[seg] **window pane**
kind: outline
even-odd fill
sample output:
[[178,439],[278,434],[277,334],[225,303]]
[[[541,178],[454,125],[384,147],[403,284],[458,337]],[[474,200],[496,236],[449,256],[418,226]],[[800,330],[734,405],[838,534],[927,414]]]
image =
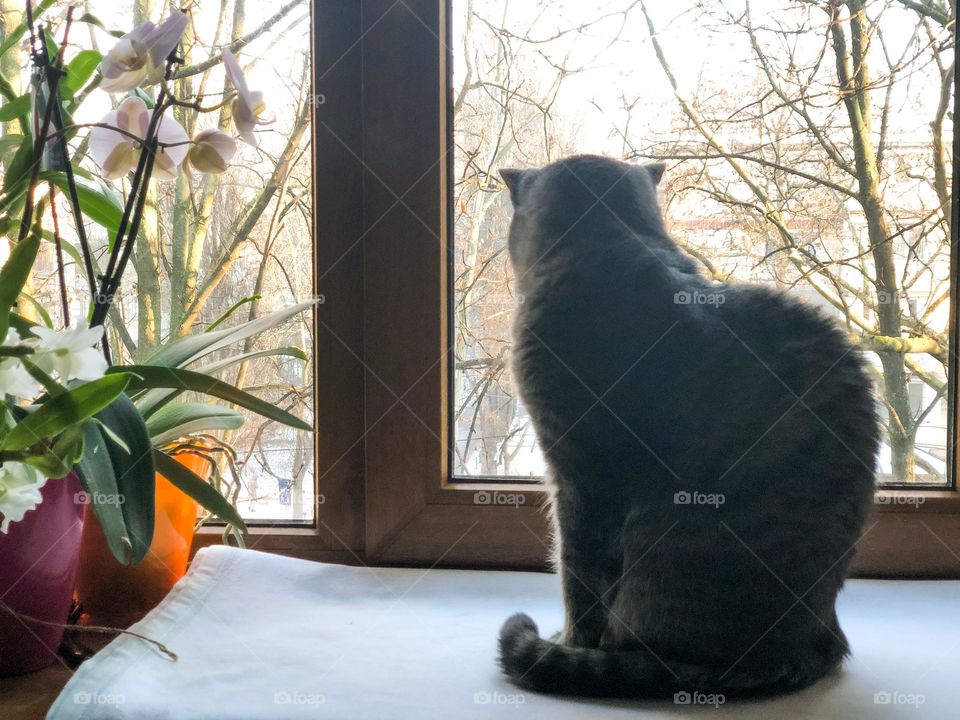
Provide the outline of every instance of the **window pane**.
[[[154,181],[141,236],[115,304],[111,341],[116,361],[146,360],[159,345],[171,339],[202,332],[236,304],[246,300],[225,322],[226,326],[267,314],[312,296],[311,176],[309,152],[309,69],[310,25],[308,4],[236,3],[232,0],[203,0],[189,4],[191,21],[184,36],[185,63],[174,88],[177,95],[217,109],[209,113],[178,107],[174,118],[190,132],[221,125],[232,134],[228,111],[219,109],[226,85],[219,50],[234,39],[256,32],[256,39],[236,52],[251,90],[262,91],[273,123],[258,130],[259,147],[240,143],[228,170],[219,175],[180,172],[177,181]],[[243,517],[251,521],[277,520],[310,522],[314,519],[313,435],[283,427],[248,413],[243,428],[212,433],[236,451],[231,462],[222,454],[222,491],[234,498]],[[222,370],[220,377],[310,422],[312,418],[312,365],[288,353],[261,355]],[[88,0],[83,9],[102,21],[106,30],[90,23],[74,23],[67,61],[81,48],[96,48],[105,54],[117,41],[108,31],[126,32],[145,20],[157,22],[167,14],[166,4],[142,0]],[[231,355],[287,347],[312,351],[313,331],[309,312],[208,358],[219,362]],[[93,89],[72,114],[77,123],[97,123],[122,97]],[[72,317],[83,317],[88,300],[82,269],[70,260],[67,267]],[[44,258],[46,278],[39,278],[32,292],[47,307],[58,307],[59,297],[52,251]],[[95,256],[105,265],[108,240],[101,226],[87,224]],[[47,16],[57,38],[62,37],[66,2],[58,2]],[[84,156],[80,165],[98,177],[97,164]],[[83,130],[71,145],[74,152],[84,154]],[[128,189],[127,179],[110,184],[117,194]],[[77,240],[73,227],[61,228],[68,242]],[[61,224],[70,220],[66,205],[61,203]],[[145,88],[152,97],[157,87]]]
[[[540,475],[544,463],[509,371],[511,314],[518,302],[505,248],[510,209],[497,169],[536,166],[575,152],[597,152],[627,159],[664,159],[669,165],[661,199],[671,232],[713,278],[773,284],[834,314],[868,352],[886,434],[878,463],[880,483],[947,483],[947,361],[948,349],[953,37],[945,14],[897,3],[867,1],[864,23],[852,23],[845,8],[831,25],[827,3],[729,0],[644,4],[628,2],[453,0],[455,273],[452,297],[455,321],[455,474],[463,476]],[[866,47],[865,63],[848,56]],[[838,54],[850,79],[838,77]],[[850,105],[838,90],[846,81]],[[862,28],[864,44],[852,36]],[[650,38],[654,27],[660,54]]]

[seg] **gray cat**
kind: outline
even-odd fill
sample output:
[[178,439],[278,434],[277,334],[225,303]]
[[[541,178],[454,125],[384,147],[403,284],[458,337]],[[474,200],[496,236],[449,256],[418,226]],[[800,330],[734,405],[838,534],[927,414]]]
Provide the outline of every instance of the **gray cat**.
[[548,464],[566,616],[563,632],[551,642],[541,638],[532,619],[520,613],[507,620],[500,633],[500,660],[505,673],[519,686],[543,692],[600,696],[659,697],[685,691],[741,696],[769,694],[807,686],[840,665],[849,648],[835,614],[835,602],[872,498],[879,428],[865,362],[829,317],[770,288],[709,282],[666,233],[656,195],[664,164],[633,165],[597,156],[576,156],[537,169],[501,171],[515,208],[508,245],[523,302],[514,326],[513,368]]

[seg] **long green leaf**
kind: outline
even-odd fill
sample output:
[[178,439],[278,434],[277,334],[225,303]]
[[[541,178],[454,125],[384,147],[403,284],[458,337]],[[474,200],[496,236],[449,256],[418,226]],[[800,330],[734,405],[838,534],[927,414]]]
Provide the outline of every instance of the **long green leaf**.
[[143,418],[128,396],[120,395],[115,402],[97,414],[96,419],[124,441],[125,449],[104,435],[106,445],[115,474],[117,489],[124,499],[121,508],[125,525],[132,548],[131,562],[135,564],[141,561],[148,551],[153,538],[155,514],[155,480],[156,470],[153,460],[153,445]]
[[172,457],[160,450],[154,450],[154,459],[157,471],[177,487],[195,500],[203,507],[225,522],[239,528],[242,532],[246,532],[246,525],[235,508],[212,486]]
[[[104,435],[95,423],[89,423],[86,428],[83,456],[74,468],[84,488],[89,496],[103,499],[119,498],[116,476]],[[118,562],[125,565],[130,564],[133,558],[133,545],[126,527],[121,504],[117,502],[101,502],[92,507],[112,554]]]
[[[196,372],[214,375],[222,370],[248,360],[270,356],[288,356],[299,360],[306,361],[308,356],[300,349],[295,347],[281,347],[232,355],[220,360],[196,368]],[[150,390],[136,396],[136,404],[146,416],[156,412],[158,407],[162,407],[178,393],[176,391],[166,390]]]
[[30,233],[24,240],[14,245],[7,260],[0,272],[0,344],[5,340],[9,326],[10,314],[14,305],[31,273],[40,245],[40,237],[38,233]]
[[46,401],[37,409],[20,422],[9,432],[0,445],[0,449],[7,451],[17,451],[24,450],[42,440],[54,437],[67,428],[97,414],[117,399],[130,381],[130,376],[119,372],[78,386]]
[[108,372],[127,373],[131,374],[130,390],[134,392],[139,390],[160,388],[174,390],[178,392],[191,391],[216,397],[244,408],[271,420],[302,430],[313,431],[312,426],[269,402],[262,400],[227,383],[205,374],[178,368],[161,367],[150,365],[132,365],[109,369]]
[[287,307],[251,321],[248,321],[226,329],[188,336],[164,346],[148,359],[148,365],[171,367],[182,367],[218,350],[262,333],[279,325],[314,305],[315,301],[307,301]]
[[5,167],[6,171],[3,178],[2,191],[4,213],[14,214],[19,212],[21,198],[29,182],[33,158],[33,142],[31,137],[25,135],[11,161]]
[[237,429],[245,423],[243,415],[229,407],[199,403],[177,403],[163,407],[147,420],[147,427],[154,445],[158,447],[190,434],[198,432],[207,432],[211,430],[222,430]]
[[242,362],[264,357],[277,356],[285,356],[304,361],[308,359],[306,354],[302,349],[291,346],[286,346],[269,349],[236,354],[215,362],[210,363],[196,368],[196,371],[208,374],[214,374],[228,367],[236,365]]

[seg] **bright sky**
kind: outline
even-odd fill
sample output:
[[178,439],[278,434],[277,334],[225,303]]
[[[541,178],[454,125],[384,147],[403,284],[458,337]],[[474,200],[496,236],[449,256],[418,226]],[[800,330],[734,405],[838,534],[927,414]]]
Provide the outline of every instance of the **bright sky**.
[[[621,141],[610,134],[614,124],[623,125],[621,93],[630,101],[640,98],[632,123],[633,137],[649,137],[663,131],[676,106],[672,90],[654,54],[641,7],[632,10],[616,43],[608,45],[623,23],[621,16],[612,16],[580,33],[574,32],[552,42],[535,46],[554,62],[562,62],[569,52],[566,67],[588,64],[589,70],[566,78],[554,111],[566,127],[580,126],[576,141],[580,151],[620,153]],[[646,1],[670,63],[685,96],[699,95],[748,93],[755,86],[759,73],[745,34],[738,30],[717,32],[717,20],[703,19],[696,0]],[[629,6],[632,0],[538,0],[532,1],[474,0],[474,11],[496,25],[535,39],[550,38],[560,30],[573,28]],[[756,27],[775,27],[778,22],[788,27],[795,25],[798,5],[788,0],[707,0],[703,3],[719,15],[726,10],[738,17],[748,6]],[[891,56],[898,58],[909,43],[916,15],[893,6],[886,10],[880,25]],[[930,108],[937,102],[936,91],[928,81],[903,82],[893,107],[913,108],[918,102]],[[813,57],[823,42],[826,15],[814,10],[809,35],[796,39],[799,57]],[[928,111],[903,113],[896,120],[901,137],[920,134],[929,142]],[[556,72],[544,62],[532,61],[518,70],[546,87]],[[466,0],[454,0],[454,48],[460,48]],[[877,72],[883,63],[879,41],[873,47]],[[784,51],[771,48],[769,53],[784,56]],[[772,33],[764,33],[762,42],[773,39]]]

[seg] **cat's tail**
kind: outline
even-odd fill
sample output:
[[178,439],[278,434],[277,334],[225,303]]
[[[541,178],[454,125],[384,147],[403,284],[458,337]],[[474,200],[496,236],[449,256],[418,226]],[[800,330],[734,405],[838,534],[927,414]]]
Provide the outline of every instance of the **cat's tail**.
[[789,663],[766,668],[764,672],[728,670],[663,660],[650,651],[642,649],[613,650],[564,646],[541,638],[535,623],[526,614],[515,614],[504,623],[499,638],[500,664],[506,675],[518,686],[542,693],[603,697],[661,698],[673,696],[681,702],[694,694],[739,697],[782,692],[807,686],[833,668],[825,666],[809,667],[803,671]]

